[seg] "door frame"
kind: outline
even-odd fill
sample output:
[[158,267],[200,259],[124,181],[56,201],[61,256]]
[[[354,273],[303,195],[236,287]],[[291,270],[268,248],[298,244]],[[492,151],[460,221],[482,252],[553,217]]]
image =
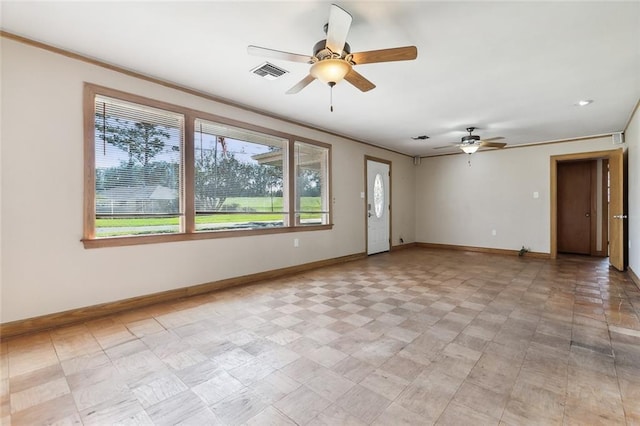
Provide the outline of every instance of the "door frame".
[[368,161],[371,161],[386,164],[389,168],[389,174],[388,178],[389,188],[388,200],[389,204],[388,218],[389,234],[389,251],[393,250],[392,240],[393,242],[392,233],[392,191],[392,162],[388,160],[376,157],[365,155],[364,158],[364,197],[363,208],[365,244],[365,253],[368,253],[368,216],[367,203],[369,198],[368,187]]
[[[608,253],[610,261],[615,268],[620,270],[624,270],[624,241],[615,241],[616,245],[620,245],[622,253],[617,253],[617,249],[613,247],[614,239],[619,238],[612,230],[612,217],[614,208],[618,207],[622,212],[624,208],[624,189],[623,170],[612,170],[612,165],[615,166],[615,160],[621,161],[623,153],[622,149],[615,149],[611,150],[578,153],[550,156],[550,257],[554,260],[557,256],[557,163],[564,161],[587,160],[607,159],[609,163],[610,183],[611,188],[610,201],[607,217],[607,222],[609,230],[608,237]],[[622,259],[622,265],[613,257],[620,257]],[[622,199],[620,199],[618,194],[622,194]]]

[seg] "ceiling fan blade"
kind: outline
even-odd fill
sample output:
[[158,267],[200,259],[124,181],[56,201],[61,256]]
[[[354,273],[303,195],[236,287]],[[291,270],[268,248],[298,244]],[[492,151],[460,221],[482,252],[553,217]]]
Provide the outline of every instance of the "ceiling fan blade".
[[353,69],[351,69],[345,77],[346,82],[347,81],[357,88],[363,92],[366,92],[375,88],[375,85]]
[[433,149],[440,149],[449,148],[458,147],[458,144],[450,144],[448,145],[441,146],[435,147],[431,148]]
[[258,56],[267,57],[275,59],[285,60],[289,61],[305,63],[313,63],[315,59],[310,56],[286,52],[256,46],[250,45],[247,49],[248,54]]
[[307,76],[287,91],[286,94],[295,94],[299,92],[316,79],[316,78],[311,75],[307,75]]
[[352,21],[352,17],[348,12],[333,3],[331,6],[327,31],[327,36],[326,47],[334,53],[341,55],[343,50]]
[[352,53],[352,60],[356,65],[360,64],[373,63],[409,60],[417,59],[417,48],[414,46],[406,46],[404,47],[394,48]]
[[507,144],[508,143],[494,142],[488,142],[485,140],[480,143],[480,147],[487,148],[504,148]]
[[498,137],[494,137],[485,139],[481,139],[481,142],[490,142],[498,140],[502,140],[506,138],[500,136]]

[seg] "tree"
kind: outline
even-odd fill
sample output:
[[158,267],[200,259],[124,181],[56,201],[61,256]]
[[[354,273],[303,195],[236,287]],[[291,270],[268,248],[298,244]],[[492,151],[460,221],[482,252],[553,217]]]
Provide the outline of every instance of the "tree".
[[[144,180],[145,171],[142,166],[137,164],[132,166],[127,162],[122,162],[119,166],[99,169],[96,169],[96,189],[103,190],[126,186],[136,186],[133,184]],[[175,163],[169,163],[165,161],[156,161],[148,164],[146,173],[148,181],[155,185],[159,185],[174,189],[177,189],[179,169],[179,164]]]
[[136,163],[142,166],[143,171],[142,178],[142,184],[147,185],[150,181],[150,163],[155,156],[162,152],[167,142],[169,141],[170,135],[166,126],[142,122],[134,122],[120,119],[116,117],[105,117],[101,114],[97,113],[95,123],[96,133],[96,137],[128,153],[129,159],[128,163],[130,184],[136,183],[133,179],[135,174],[133,170]]
[[222,155],[218,155],[217,150],[203,150],[200,156],[196,160],[196,184],[195,193],[200,209],[205,210],[220,211],[227,197],[232,196],[240,196],[243,189],[246,176],[243,165],[230,153],[225,153]]
[[281,196],[283,180],[282,175],[282,168],[273,165],[255,164],[245,164],[246,170],[247,178],[245,190],[246,196],[254,196],[258,197],[271,196]]
[[299,196],[312,197],[316,197],[320,196],[321,192],[321,176],[319,171],[314,169],[306,168],[300,168],[298,172],[297,188]]

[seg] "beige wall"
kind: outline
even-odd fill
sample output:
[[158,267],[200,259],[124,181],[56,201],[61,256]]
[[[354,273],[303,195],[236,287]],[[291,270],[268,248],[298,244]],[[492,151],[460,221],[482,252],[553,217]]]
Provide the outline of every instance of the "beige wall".
[[[422,242],[491,248],[517,250],[524,246],[536,252],[550,253],[550,156],[572,153],[616,149],[621,145],[613,145],[611,137],[599,138],[561,143],[485,151],[481,151],[471,156],[471,167],[467,163],[469,155],[463,154],[423,159],[416,173],[416,241]],[[534,198],[534,192],[538,192],[539,198]]]
[[[358,253],[365,252],[364,200],[359,197],[364,190],[364,155],[392,160],[393,241],[396,245],[401,234],[407,243],[414,240],[414,172],[411,158],[204,99],[6,39],[2,39],[2,81],[1,162],[2,201],[0,214],[2,299],[0,322],[6,322],[238,276]],[[81,243],[83,190],[82,89],[84,81],[287,132],[331,144],[333,161],[334,230],[209,240],[86,250]],[[300,239],[300,248],[293,248],[293,238]]]

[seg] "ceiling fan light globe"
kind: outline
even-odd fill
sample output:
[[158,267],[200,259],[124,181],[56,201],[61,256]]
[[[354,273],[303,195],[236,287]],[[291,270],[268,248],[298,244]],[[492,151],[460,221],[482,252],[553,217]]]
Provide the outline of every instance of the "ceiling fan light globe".
[[462,145],[461,147],[462,151],[463,151],[468,154],[472,154],[476,152],[479,148],[479,146],[474,144],[469,144],[467,145]]
[[324,83],[338,83],[343,80],[352,68],[351,64],[342,59],[327,59],[316,62],[312,65],[310,71],[311,75]]

